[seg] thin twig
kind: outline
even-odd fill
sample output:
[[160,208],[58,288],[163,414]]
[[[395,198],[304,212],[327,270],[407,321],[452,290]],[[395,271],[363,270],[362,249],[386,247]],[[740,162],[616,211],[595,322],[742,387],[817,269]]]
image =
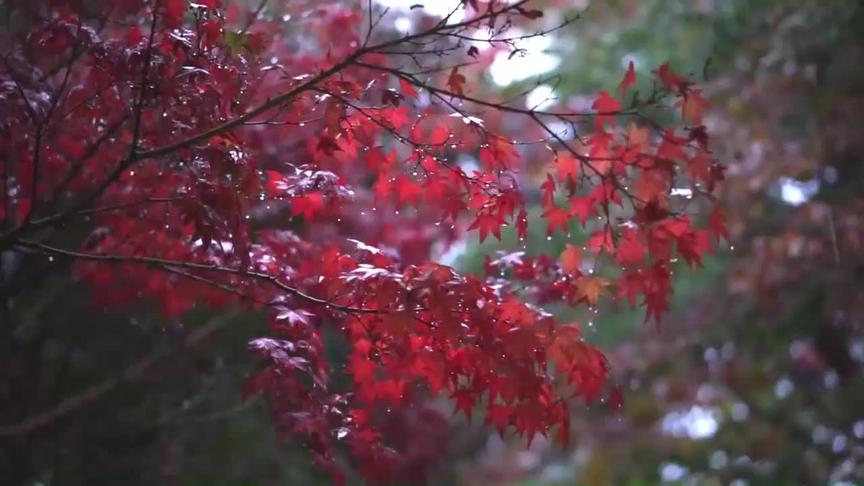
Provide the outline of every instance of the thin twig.
[[241,36],[247,33],[251,27],[258,18],[266,6],[269,0],[261,0],[251,16],[247,20],[244,26],[239,33]]
[[834,259],[836,265],[840,265],[840,255],[836,228],[835,223],[835,219],[833,209],[829,204],[828,209],[829,216],[828,221],[829,225],[829,229],[832,245]]

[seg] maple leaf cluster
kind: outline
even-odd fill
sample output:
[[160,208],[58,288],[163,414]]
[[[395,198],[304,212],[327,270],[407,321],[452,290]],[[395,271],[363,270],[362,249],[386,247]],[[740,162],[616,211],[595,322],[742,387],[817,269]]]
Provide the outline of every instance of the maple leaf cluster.
[[[469,66],[447,62],[466,50],[461,39],[484,28],[506,37],[507,26],[535,22],[543,16],[526,2],[465,2],[465,21],[429,22],[415,33],[401,35],[376,29],[384,14],[337,3],[279,5],[270,21],[232,1],[112,0],[92,11],[88,2],[12,1],[29,28],[4,34],[0,92],[0,150],[5,154],[1,246],[18,252],[70,259],[100,306],[127,306],[143,300],[157,303],[167,317],[176,317],[199,305],[216,310],[232,305],[268,310],[271,335],[249,343],[262,365],[245,392],[266,394],[278,431],[303,441],[321,464],[333,470],[338,450],[354,458],[368,479],[386,481],[397,472],[400,458],[383,426],[391,412],[415,410],[427,394],[448,396],[468,418],[480,407],[489,425],[527,437],[552,434],[566,444],[572,398],[593,402],[605,393],[608,364],[600,351],[583,340],[578,323],[560,323],[542,307],[555,301],[596,306],[603,299],[641,300],[648,318],[659,320],[668,308],[671,269],[677,257],[696,267],[714,239],[725,235],[722,213],[714,211],[706,228],[697,227],[699,204],[677,204],[672,194],[683,185],[710,206],[723,169],[712,158],[701,114],[707,104],[693,84],[664,64],[654,74],[660,86],[646,99],[628,95],[638,83],[632,62],[615,96],[601,90],[589,112],[528,110],[473,92]],[[592,231],[587,241],[571,241],[560,257],[517,253],[488,262],[487,276],[465,275],[430,260],[434,245],[476,230],[481,241],[512,225],[523,239],[528,227],[527,185],[540,187],[542,212],[550,234],[578,224]],[[348,390],[336,386],[321,343],[324,328],[335,330],[350,346]],[[663,105],[680,109],[679,126],[662,126],[644,115],[641,108]],[[550,121],[588,126],[576,136],[565,136]],[[528,133],[546,138],[544,150],[519,142]],[[531,128],[514,134],[504,121],[520,118]],[[533,290],[517,293],[502,271]],[[539,167],[546,176],[535,182],[527,169]],[[477,159],[476,168],[458,162],[465,155]],[[303,17],[301,24],[277,20]]]

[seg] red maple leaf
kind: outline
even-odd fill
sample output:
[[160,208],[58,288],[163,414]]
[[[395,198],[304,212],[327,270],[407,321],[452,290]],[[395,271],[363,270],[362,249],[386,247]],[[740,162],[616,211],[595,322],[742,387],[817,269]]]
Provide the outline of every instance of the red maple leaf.
[[547,177],[541,185],[541,199],[544,205],[552,204],[554,198],[554,194],[556,190],[556,185],[555,181],[552,177],[551,174],[547,174]]
[[464,95],[463,86],[466,81],[465,76],[458,72],[458,67],[453,67],[448,77],[447,81],[447,85],[452,92],[457,94],[461,96]]
[[580,161],[568,154],[556,154],[554,165],[558,181],[563,183],[569,180],[574,180],[578,177],[580,170]]
[[398,107],[384,110],[382,114],[382,120],[395,129],[398,130],[403,127],[410,124],[410,120],[408,116],[409,111],[407,107]]
[[725,213],[722,209],[716,208],[709,217],[709,224],[713,236],[719,240],[721,237],[728,241],[729,239],[729,233],[727,227],[727,219]]
[[708,101],[701,96],[702,90],[692,89],[684,93],[683,94],[681,99],[674,105],[681,108],[682,118],[689,120],[698,125],[702,123],[703,114],[709,105]]
[[518,158],[519,154],[513,144],[501,137],[493,136],[488,138],[487,143],[480,148],[480,161],[486,165],[490,170],[507,169],[511,168]]
[[488,424],[494,425],[500,436],[503,437],[505,430],[510,424],[510,418],[512,414],[512,409],[508,406],[491,403],[487,406],[485,422]]
[[311,219],[325,208],[323,195],[319,192],[312,192],[310,193],[292,198],[292,215],[296,216],[302,214],[305,219]]
[[517,237],[521,240],[525,239],[527,236],[528,223],[527,216],[524,206],[519,209],[520,210],[516,217]]
[[614,125],[615,115],[622,110],[622,105],[620,101],[613,97],[606,90],[601,90],[591,107],[598,112],[595,118],[595,123],[599,130],[602,130],[602,127],[607,124]]
[[634,65],[633,61],[629,61],[627,71],[624,77],[618,86],[618,90],[622,99],[624,99],[629,88],[636,84],[636,77],[635,72]]
[[589,217],[597,215],[594,198],[591,195],[582,197],[576,196],[569,198],[570,208],[570,213],[577,216],[582,226],[584,227]]
[[628,228],[619,239],[616,256],[619,262],[626,264],[638,264],[643,262],[647,253],[647,249],[641,239],[639,232],[633,229]]
[[644,292],[644,288],[643,275],[639,273],[628,272],[623,274],[615,283],[617,291],[616,293],[618,299],[625,298],[632,308],[635,306],[637,297]]
[[172,28],[180,25],[182,21],[182,18],[187,9],[187,2],[184,0],[166,0],[164,3],[164,19],[167,26]]
[[577,275],[580,273],[581,265],[581,251],[575,246],[571,244],[566,244],[564,249],[559,258],[562,270],[571,275]]
[[547,233],[550,235],[554,233],[557,228],[566,233],[568,229],[568,223],[570,216],[568,212],[553,203],[545,207],[542,217],[547,220]]
[[488,212],[478,214],[473,222],[469,227],[469,229],[479,229],[480,237],[481,244],[491,232],[497,239],[501,240],[501,227],[504,223],[504,221],[500,214],[493,214]]
[[610,255],[614,255],[616,251],[615,246],[615,239],[610,227],[607,223],[603,228],[604,229],[593,232],[586,243],[586,246],[591,249],[596,253],[605,252]]
[[450,138],[451,134],[450,130],[444,125],[439,125],[434,126],[429,135],[426,141],[429,144],[435,146],[440,146],[446,144]]
[[469,420],[471,419],[475,400],[475,394],[473,391],[466,389],[458,390],[453,393],[450,398],[455,400],[455,408],[454,413],[462,411]]
[[687,90],[692,83],[691,83],[685,78],[672,71],[668,63],[665,63],[656,70],[652,71],[660,80],[663,86],[666,90],[678,93],[681,93]]
[[400,89],[403,95],[408,97],[415,98],[418,96],[418,93],[412,83],[411,83],[405,79],[400,77],[399,80]]
[[409,177],[401,174],[396,180],[393,186],[396,192],[398,201],[400,205],[412,204],[416,204],[422,194],[422,189],[420,185]]

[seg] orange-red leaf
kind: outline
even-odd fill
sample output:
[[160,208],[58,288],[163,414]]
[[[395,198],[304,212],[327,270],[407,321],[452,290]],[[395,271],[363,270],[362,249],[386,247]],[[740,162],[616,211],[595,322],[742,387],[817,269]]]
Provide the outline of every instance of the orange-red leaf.
[[636,77],[635,72],[634,65],[633,61],[629,61],[627,72],[618,87],[618,90],[622,99],[625,98],[628,89],[636,84]]
[[577,282],[578,294],[579,298],[584,298],[590,306],[595,306],[597,303],[601,294],[610,283],[609,281],[603,278],[595,276],[587,276],[582,278]]
[[566,244],[564,251],[561,254],[559,258],[562,270],[571,275],[575,275],[580,272],[581,264],[581,251],[575,246],[571,244]]
[[703,114],[709,105],[702,95],[702,90],[693,89],[683,94],[683,97],[676,103],[676,107],[680,107],[683,118],[692,122],[698,125],[702,123]]
[[463,86],[466,81],[465,76],[458,72],[458,67],[453,67],[448,77],[447,85],[452,92],[460,95],[464,95]]
[[614,115],[622,109],[622,105],[620,101],[612,96],[607,91],[603,90],[599,92],[597,97],[592,105],[592,109],[598,112],[596,116],[596,124],[598,128],[602,128],[607,123],[614,124]]

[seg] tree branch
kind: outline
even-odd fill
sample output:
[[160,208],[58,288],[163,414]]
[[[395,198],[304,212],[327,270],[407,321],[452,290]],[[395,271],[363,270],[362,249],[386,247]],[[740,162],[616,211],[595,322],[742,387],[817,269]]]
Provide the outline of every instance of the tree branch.
[[276,288],[300,298],[310,303],[323,306],[327,309],[350,313],[373,314],[379,314],[386,311],[378,309],[361,308],[337,304],[308,294],[279,280],[276,276],[264,273],[217,265],[183,261],[169,260],[155,257],[95,254],[86,253],[63,249],[35,242],[20,240],[15,245],[21,249],[41,252],[47,254],[62,256],[83,260],[147,265],[168,270],[177,268],[220,273],[265,281]]

